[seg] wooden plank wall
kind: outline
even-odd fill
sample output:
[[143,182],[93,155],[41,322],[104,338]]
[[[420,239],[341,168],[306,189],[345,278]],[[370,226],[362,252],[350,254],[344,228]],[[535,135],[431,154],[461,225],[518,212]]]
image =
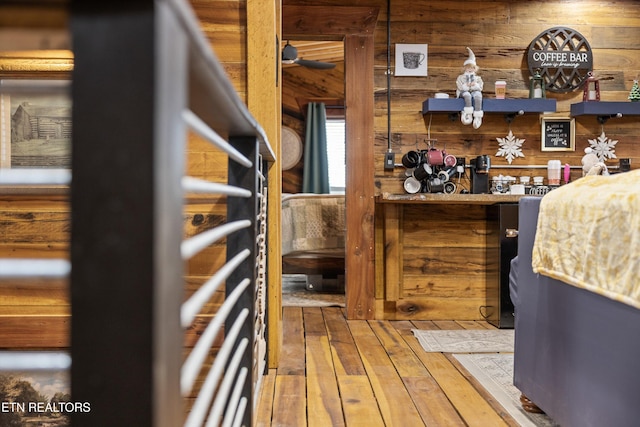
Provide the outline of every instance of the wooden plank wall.
[[[391,3],[391,33],[392,67],[396,43],[428,44],[428,77],[391,77],[391,145],[399,164],[402,154],[410,150],[427,147],[426,138],[437,139],[436,147],[469,160],[480,154],[488,154],[494,166],[490,175],[546,175],[546,169],[499,169],[508,162],[495,154],[499,147],[496,138],[504,138],[510,129],[517,138],[524,139],[523,152],[526,157],[516,159],[512,165],[545,165],[550,158],[578,167],[589,139],[596,138],[604,130],[610,138],[618,140],[616,156],[630,158],[634,169],[640,162],[640,119],[632,116],[608,120],[603,129],[594,116],[577,117],[576,122],[575,152],[544,152],[540,150],[541,124],[537,114],[516,117],[510,127],[502,115],[486,114],[482,125],[478,130],[449,119],[447,114],[421,115],[422,101],[444,91],[455,97],[455,80],[467,56],[466,45],[474,51],[485,85],[485,98],[493,96],[493,81],[507,80],[507,98],[527,98],[529,73],[526,58],[527,46],[538,34],[554,26],[567,26],[584,35],[592,47],[596,76],[613,78],[600,83],[602,101],[626,101],[632,84],[640,69],[640,4],[627,0],[609,6],[597,1],[572,2],[533,1],[529,2],[473,1],[463,2],[398,0]],[[376,239],[386,238],[383,244],[377,243],[376,262],[384,267],[378,267],[376,297],[376,318],[481,319],[479,307],[485,304],[486,271],[496,268],[493,262],[485,257],[486,237],[492,233],[482,206],[403,205],[379,208]],[[376,29],[375,98],[375,185],[377,193],[403,193],[404,167],[388,172],[383,169],[383,157],[387,147],[387,52],[386,9],[381,7],[381,18]],[[582,101],[582,91],[565,94],[547,93],[557,100],[558,116],[569,116],[570,104]],[[581,171],[572,170],[572,179],[579,178]]]
[[[447,114],[421,115],[422,101],[441,91],[455,97],[455,80],[467,55],[466,46],[473,48],[485,85],[485,98],[493,97],[493,83],[497,80],[507,81],[507,98],[527,98],[529,76],[526,54],[529,43],[540,33],[555,26],[566,26],[579,31],[589,42],[593,51],[595,72],[598,76],[613,79],[601,81],[602,99],[608,101],[626,101],[634,79],[640,72],[640,6],[632,0],[627,0],[610,5],[595,1],[573,2],[533,1],[528,2],[482,1],[455,2],[441,1],[418,2],[406,0],[396,0],[391,3],[391,68],[394,72],[395,44],[417,43],[428,45],[428,77],[391,77],[391,146],[399,163],[402,154],[417,147],[424,148],[428,137],[437,139],[436,146],[468,160],[480,154],[490,154],[495,174],[529,175],[540,174],[539,170],[510,170],[498,168],[509,163],[503,158],[494,156],[499,147],[496,138],[504,138],[511,128],[502,115],[485,115],[482,127],[477,130],[461,124],[459,119],[451,123]],[[380,14],[375,32],[375,124],[376,138],[374,163],[376,171],[375,184],[377,192],[402,193],[403,169],[399,168],[392,172],[383,170],[383,154],[387,149],[387,24],[386,1],[371,0],[357,4],[380,7]],[[342,74],[345,67],[340,65],[333,71],[310,70],[300,67],[283,69],[283,123],[297,130],[304,138],[304,123],[295,102],[296,97],[341,97],[344,93]],[[576,118],[576,148],[575,152],[550,153],[540,151],[540,117],[536,113],[515,118],[511,126],[512,134],[525,141],[523,148],[524,157],[514,161],[514,165],[544,165],[550,159],[557,159],[578,167],[589,139],[597,137],[603,129],[594,117],[589,116]],[[604,128],[607,135],[619,141],[616,150],[617,157],[631,157],[632,165],[640,162],[635,134],[638,130],[638,120],[633,116],[608,121]],[[557,99],[557,116],[568,116],[571,103],[582,101],[582,90],[564,94],[548,93],[548,97]],[[301,165],[283,174],[284,191],[299,191],[302,169]],[[347,5],[333,0],[295,0],[286,3],[298,5]],[[572,172],[573,180],[581,174],[577,169]],[[462,19],[472,11],[473,19]]]
[[[4,281],[0,287],[0,348],[63,348],[69,346],[70,306],[67,280],[35,280],[27,282],[23,280],[14,280]],[[0,199],[0,214],[2,226],[0,233],[0,258],[59,258],[68,259],[70,231],[68,202],[66,196],[59,195],[33,196],[17,196],[2,195]]]
[[[504,158],[494,156],[499,147],[496,138],[503,138],[509,133],[509,126],[501,115],[486,115],[480,129],[462,125],[459,120],[451,122],[447,114],[421,115],[421,103],[439,91],[455,96],[455,79],[467,57],[466,46],[474,51],[485,84],[484,97],[493,97],[493,83],[497,80],[507,80],[507,98],[528,98],[529,76],[526,54],[529,43],[540,33],[555,26],[566,26],[579,31],[589,42],[593,51],[595,74],[613,79],[600,82],[602,101],[626,101],[634,79],[640,71],[640,4],[629,0],[608,4],[596,1],[573,2],[535,1],[522,2],[490,1],[449,2],[445,1],[414,2],[407,0],[398,0],[391,3],[391,48],[394,53],[396,43],[411,43],[428,44],[428,77],[392,77],[391,82],[391,121],[392,147],[399,164],[401,154],[418,146],[424,148],[427,136],[437,139],[437,148],[446,148],[447,152],[470,159],[481,154],[489,154],[494,167],[491,174],[534,175],[541,171],[502,169],[498,167],[509,164]],[[589,140],[599,136],[603,129],[593,116],[576,118],[576,152],[549,153],[540,151],[540,122],[537,113],[516,118],[510,126],[514,136],[525,140],[522,151],[525,156],[514,161],[514,165],[546,165],[548,159],[557,159],[578,167]],[[379,192],[402,193],[403,167],[389,173],[383,170],[383,154],[387,147],[387,83],[385,74],[387,45],[385,22],[381,17],[376,30],[376,155],[376,187]],[[638,117],[630,117],[608,120],[604,127],[606,134],[617,141],[616,156],[632,158],[632,165],[640,164],[640,144],[636,136],[640,128]],[[557,100],[557,115],[569,116],[570,103],[582,101],[582,90],[565,94],[547,93]],[[572,179],[579,177],[579,171],[572,171]]]
[[[375,32],[375,110],[374,125],[375,135],[374,158],[375,171],[374,184],[376,193],[403,193],[404,167],[385,172],[383,165],[389,133],[397,164],[408,150],[427,147],[427,138],[436,139],[436,147],[469,161],[477,155],[488,154],[494,166],[490,173],[518,176],[546,175],[546,169],[506,169],[506,158],[494,156],[499,148],[497,138],[505,138],[511,129],[515,137],[525,140],[522,150],[525,157],[516,159],[512,165],[545,165],[551,158],[578,167],[589,139],[594,139],[604,130],[607,136],[618,141],[615,155],[630,158],[634,169],[640,161],[640,143],[635,135],[640,131],[639,119],[633,116],[611,119],[602,127],[593,116],[576,117],[575,152],[543,152],[540,148],[541,130],[540,115],[532,114],[516,117],[510,125],[501,114],[486,114],[480,129],[462,125],[457,117],[453,122],[447,114],[421,115],[422,102],[439,91],[455,96],[455,78],[461,73],[468,46],[475,52],[485,84],[485,98],[493,98],[493,83],[497,80],[507,81],[507,98],[528,98],[530,76],[526,60],[528,45],[539,33],[556,26],[566,26],[579,31],[589,42],[592,48],[596,75],[612,79],[600,82],[602,101],[626,101],[631,86],[640,71],[640,5],[630,0],[608,4],[595,1],[573,2],[533,1],[529,2],[479,1],[458,2],[438,1],[421,2],[398,0],[391,2],[390,20],[391,70],[394,71],[395,44],[428,44],[428,77],[392,77],[387,89],[387,2],[381,1],[358,2],[359,6],[377,6],[381,10]],[[451,224],[452,218],[446,211],[425,206],[398,209],[390,222],[384,214],[395,210],[388,208],[377,211],[376,252],[376,317],[403,316],[437,316],[441,318],[479,318],[478,306],[485,298],[484,271],[491,266],[482,252],[483,245],[468,236],[451,249],[450,238],[464,233]],[[304,125],[295,113],[295,93],[325,97],[340,96],[342,90],[334,75],[300,68],[286,69],[283,79],[283,122],[304,134]],[[582,90],[564,94],[547,93],[557,100],[557,116],[568,117],[571,103],[582,101]],[[283,173],[283,188],[287,191],[299,191],[303,164]],[[465,234],[488,232],[481,209],[476,207],[467,213],[476,214],[475,225],[466,222]],[[333,0],[295,0],[286,3],[305,6],[320,5],[346,5]],[[433,217],[437,215],[448,235],[438,233],[424,241],[424,231],[434,227]],[[572,169],[571,179],[581,176],[580,168]],[[453,280],[466,280],[465,285],[453,286]],[[379,240],[393,235],[401,241]],[[463,272],[459,276],[449,273],[456,269]],[[469,181],[462,179],[463,186],[469,189]],[[387,94],[392,107],[387,109]],[[387,126],[389,112],[391,129]]]
[[[3,284],[0,302],[0,348],[61,348],[69,346],[68,332],[70,312],[67,280],[53,283],[26,283],[18,281]],[[55,196],[50,193],[40,196],[16,196],[9,193],[0,195],[0,207],[3,225],[0,235],[0,257],[68,257],[70,234],[69,201],[63,190],[57,190]],[[246,24],[245,3],[236,1],[205,2],[193,1],[200,19],[207,20],[201,27],[211,42],[216,45],[216,52],[240,97],[246,100],[246,35],[243,30]],[[73,65],[72,56],[59,52],[0,52],[0,78],[70,78]],[[217,181],[227,180],[227,157],[220,154],[216,148],[195,134],[189,133],[185,167],[190,176]],[[184,212],[184,233],[186,237],[220,224],[226,219],[226,206],[223,199],[188,197]],[[190,295],[225,261],[226,251],[222,241],[206,249],[185,264],[186,296]],[[186,333],[185,346],[191,347],[225,296],[220,291],[205,308],[203,313]],[[21,18],[20,22],[38,26],[36,22],[25,21],[22,9],[10,10]]]

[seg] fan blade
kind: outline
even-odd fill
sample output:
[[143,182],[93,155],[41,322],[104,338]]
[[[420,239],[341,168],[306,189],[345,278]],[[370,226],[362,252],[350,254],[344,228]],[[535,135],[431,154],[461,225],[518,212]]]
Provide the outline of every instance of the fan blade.
[[306,60],[302,59],[297,59],[293,62],[296,63],[296,64],[310,68],[321,69],[330,69],[335,68],[336,64],[317,61]]

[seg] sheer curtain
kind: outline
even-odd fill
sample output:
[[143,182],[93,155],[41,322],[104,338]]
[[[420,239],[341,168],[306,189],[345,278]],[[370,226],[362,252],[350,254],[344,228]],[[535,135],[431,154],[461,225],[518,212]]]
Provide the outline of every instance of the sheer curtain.
[[327,151],[326,122],[326,111],[324,103],[320,103],[310,102],[308,105],[304,154],[303,185],[302,192],[309,193],[330,193]]

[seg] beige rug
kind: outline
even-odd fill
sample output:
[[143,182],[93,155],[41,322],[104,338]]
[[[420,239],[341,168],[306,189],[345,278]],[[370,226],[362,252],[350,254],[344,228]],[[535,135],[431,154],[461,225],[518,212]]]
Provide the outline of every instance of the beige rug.
[[503,408],[523,427],[551,427],[556,425],[546,414],[532,414],[523,410],[519,400],[521,393],[513,384],[513,353],[471,354],[452,354],[462,365],[482,386],[486,391],[490,393]]
[[514,352],[514,329],[476,330],[423,330],[415,329],[412,331],[426,352],[470,353]]

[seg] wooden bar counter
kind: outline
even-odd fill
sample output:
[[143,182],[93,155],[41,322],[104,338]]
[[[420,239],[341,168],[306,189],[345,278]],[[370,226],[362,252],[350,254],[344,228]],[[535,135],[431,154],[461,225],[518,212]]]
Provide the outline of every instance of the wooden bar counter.
[[487,283],[498,279],[499,260],[494,255],[500,242],[500,228],[499,207],[505,204],[517,205],[521,195],[466,194],[392,194],[384,193],[376,197],[376,319],[445,320],[481,320],[486,318]]

